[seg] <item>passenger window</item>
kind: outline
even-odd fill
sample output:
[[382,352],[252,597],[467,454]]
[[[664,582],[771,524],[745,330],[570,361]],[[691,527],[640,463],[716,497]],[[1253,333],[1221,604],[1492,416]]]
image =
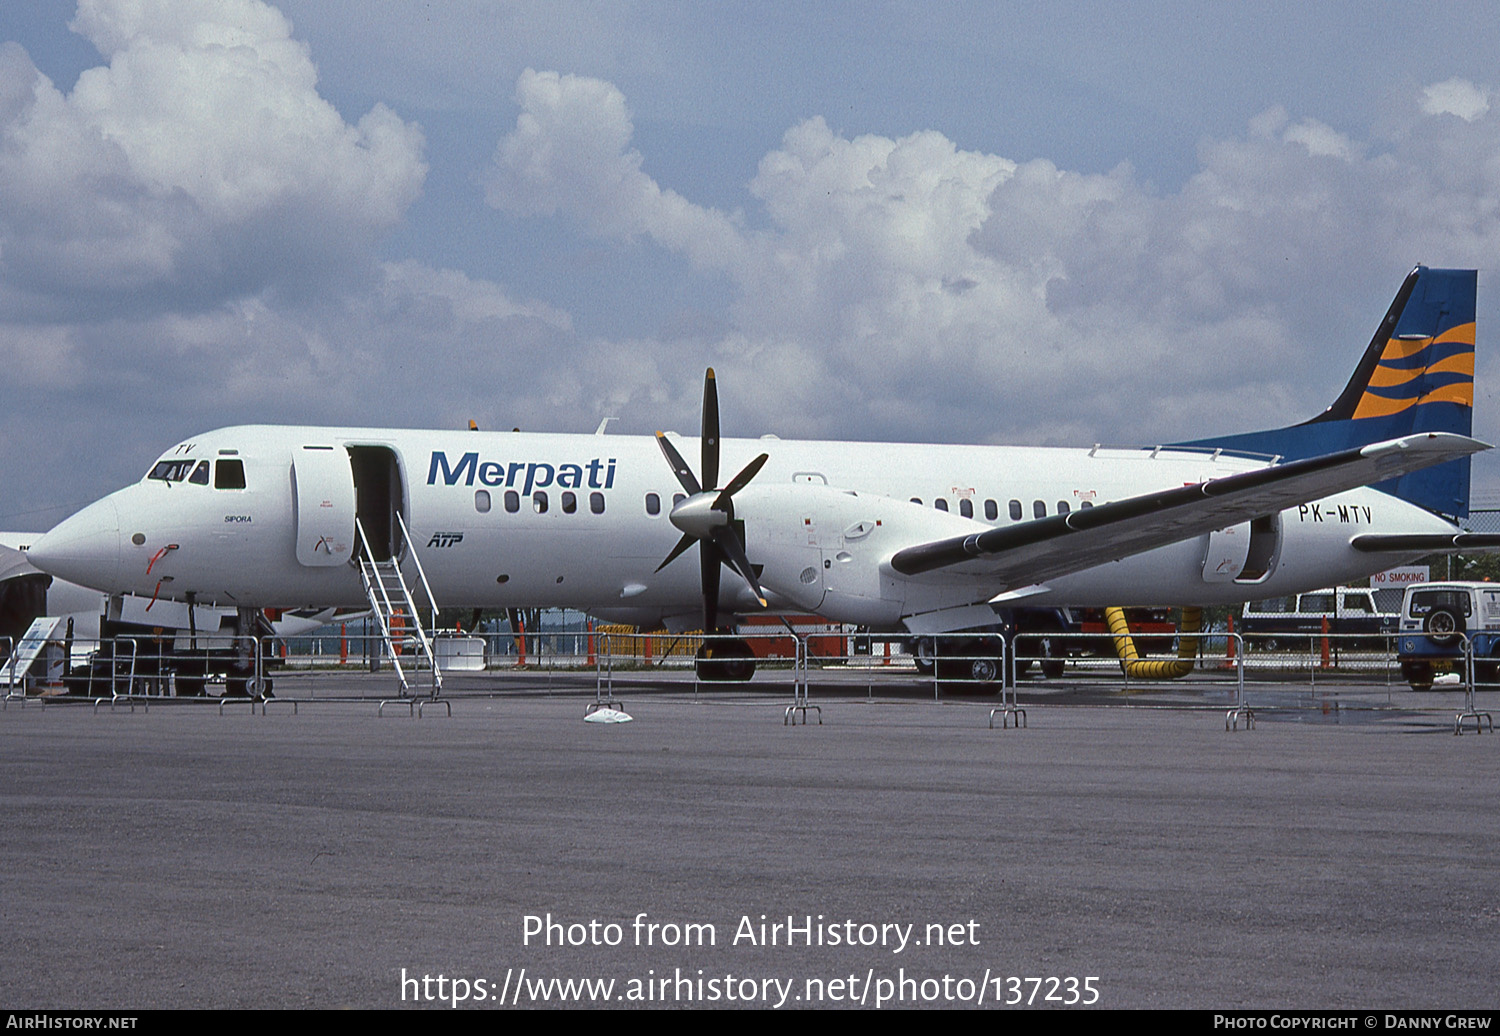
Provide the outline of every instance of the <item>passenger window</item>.
[[686,494],[678,493],[673,495],[672,500],[674,507],[686,500]]
[[487,490],[478,490],[475,494],[475,507],[477,512],[482,513],[488,513],[491,508],[491,496]]
[[974,513],[971,499],[961,499],[959,506],[961,516],[968,518],[972,518]]
[[221,459],[216,462],[215,477],[215,489],[246,489],[243,461],[239,459]]
[[520,507],[519,496],[518,492],[513,490],[507,490],[504,496],[505,510],[509,513],[517,513]]
[[1035,500],[1033,507],[1034,517],[1038,519],[1045,518],[1047,514],[1045,502],[1040,500]]
[[1092,502],[1088,500],[1081,501],[1080,508],[1083,509],[1090,509],[1094,506]]
[[986,499],[984,503],[984,513],[986,520],[995,521],[998,517],[998,506],[996,501],[992,499]]
[[572,514],[576,512],[577,508],[577,501],[576,496],[573,492],[569,491],[563,493],[561,499],[561,507],[563,512],[567,514]]
[[190,483],[201,485],[208,485],[210,480],[210,465],[208,461],[202,461],[197,465],[189,479]]
[[533,493],[533,503],[534,509],[537,514],[545,514],[548,510],[548,496],[546,491],[538,490]]
[[1067,515],[1070,511],[1070,505],[1065,501],[1059,501],[1057,507],[1057,513],[1060,515]]
[[1019,500],[1011,499],[1008,506],[1011,520],[1019,520],[1023,517],[1022,505]]
[[912,497],[909,502],[920,506],[923,502],[921,498],[916,497]]
[[596,492],[590,493],[590,508],[593,514],[602,514],[605,510],[605,501],[602,493]]
[[646,494],[645,501],[645,508],[648,515],[655,516],[660,514],[660,498],[655,492]]
[[938,498],[934,500],[934,506],[937,510],[947,512],[949,508],[946,498]]

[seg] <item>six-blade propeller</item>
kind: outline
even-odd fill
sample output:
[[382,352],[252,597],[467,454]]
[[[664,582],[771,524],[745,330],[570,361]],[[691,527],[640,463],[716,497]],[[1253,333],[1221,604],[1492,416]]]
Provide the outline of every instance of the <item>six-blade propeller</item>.
[[717,632],[721,565],[728,565],[744,578],[762,607],[768,603],[746,555],[743,527],[734,520],[733,497],[750,482],[769,458],[763,452],[744,467],[727,485],[719,489],[719,409],[714,371],[709,367],[705,377],[702,419],[701,458],[702,485],[663,432],[656,432],[657,441],[688,498],[674,506],[668,518],[684,534],[656,571],[660,571],[688,549],[695,542],[699,543],[704,613],[704,631],[710,633]]

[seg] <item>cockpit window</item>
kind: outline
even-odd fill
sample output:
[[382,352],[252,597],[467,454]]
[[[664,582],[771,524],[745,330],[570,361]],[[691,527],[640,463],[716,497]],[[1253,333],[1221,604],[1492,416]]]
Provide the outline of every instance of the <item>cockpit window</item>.
[[169,482],[180,482],[187,478],[197,461],[190,459],[173,459],[159,461],[148,475],[148,479]]
[[208,485],[210,478],[210,465],[208,461],[200,461],[189,478],[190,483],[201,485]]
[[216,489],[242,489],[246,487],[243,461],[239,459],[229,459],[221,458],[216,463],[214,484]]

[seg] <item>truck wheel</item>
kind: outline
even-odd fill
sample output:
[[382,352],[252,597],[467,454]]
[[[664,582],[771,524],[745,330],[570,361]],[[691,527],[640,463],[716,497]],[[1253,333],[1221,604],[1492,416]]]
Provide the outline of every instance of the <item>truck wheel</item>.
[[1451,609],[1446,607],[1435,607],[1424,620],[1424,629],[1432,642],[1438,645],[1447,645],[1456,642],[1464,629],[1463,618]]
[[1407,661],[1401,663],[1402,676],[1409,684],[1414,691],[1429,691],[1433,684],[1434,675],[1431,663]]

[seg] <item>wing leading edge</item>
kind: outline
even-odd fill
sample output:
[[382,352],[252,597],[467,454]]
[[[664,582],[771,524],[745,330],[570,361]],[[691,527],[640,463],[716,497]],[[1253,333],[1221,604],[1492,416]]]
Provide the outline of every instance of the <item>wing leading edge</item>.
[[1491,447],[1471,438],[1450,433],[1424,433],[1223,477],[1194,485],[1160,491],[1026,523],[907,547],[893,555],[889,564],[898,573],[911,577],[941,571],[996,580],[1005,588],[1030,585],[1268,515],[1302,503],[1464,457]]

